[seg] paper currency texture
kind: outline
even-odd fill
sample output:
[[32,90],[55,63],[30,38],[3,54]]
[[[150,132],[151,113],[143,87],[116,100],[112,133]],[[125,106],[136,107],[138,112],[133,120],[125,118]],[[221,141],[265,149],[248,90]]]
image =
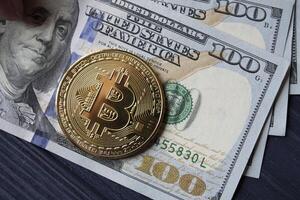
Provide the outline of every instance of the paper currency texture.
[[299,50],[300,46],[299,42],[300,34],[300,19],[299,21],[300,13],[300,3],[296,1],[296,3],[294,17],[293,36],[292,58],[291,75],[290,83],[291,85],[290,94],[295,95],[299,95],[300,93],[300,81],[299,83],[300,72],[299,68],[298,61],[300,58],[300,54]]
[[[22,137],[18,132],[29,129],[27,139],[31,142],[143,194],[156,199],[227,199],[231,198],[245,167],[288,68],[287,61],[267,52],[250,46],[242,41],[216,31],[206,26],[181,18],[165,9],[161,9],[148,1],[125,1],[121,0],[103,1],[90,1],[62,1],[66,6],[56,7],[56,3],[48,6],[40,5],[32,5],[31,11],[39,11],[41,6],[53,15],[65,13],[68,21],[63,27],[58,26],[55,35],[51,35],[55,23],[61,24],[67,20],[55,22],[62,18],[45,16],[45,20],[33,29],[28,29],[27,35],[41,30],[39,41],[48,39],[54,44],[60,44],[52,53],[57,62],[65,58],[71,58],[71,62],[92,51],[110,48],[122,49],[139,56],[146,60],[164,83],[172,81],[167,87],[167,98],[172,103],[163,132],[157,144],[145,152],[133,158],[117,161],[102,161],[89,156],[75,148],[64,136],[58,124],[55,108],[55,92],[58,80],[45,72],[54,73],[54,69],[47,65],[47,71],[37,75],[46,77],[33,84],[28,84],[25,91],[30,90],[35,97],[35,102],[31,96],[29,103],[34,102],[39,106],[38,112],[26,105],[21,109],[30,114],[25,119],[25,125],[14,118],[2,117],[1,124],[14,123],[13,129],[7,129],[10,133]],[[34,68],[37,63],[47,63],[46,54],[40,55],[29,49],[28,59]],[[9,87],[11,80],[4,69],[3,76],[7,77],[7,82],[0,81],[4,90],[14,91]],[[60,77],[67,66],[56,65]],[[7,101],[13,109],[15,104],[23,101]],[[25,93],[18,89],[21,98]],[[17,116],[20,109],[15,109],[15,116]],[[21,24],[9,24],[13,26],[24,26]],[[13,35],[8,32],[5,39]],[[46,42],[37,44],[42,46]],[[31,40],[36,42],[36,37]],[[67,13],[73,13],[70,17]],[[42,86],[48,86],[46,90]],[[0,126],[6,130],[6,126]],[[46,84],[42,82],[51,81]]]
[[[272,53],[283,56],[285,48],[281,48],[286,45],[293,8],[294,1],[259,1],[255,0],[238,2],[229,0],[207,1],[198,1],[188,0],[184,1],[176,0],[148,0],[177,13],[180,15],[188,17],[192,20],[196,20],[200,23],[205,24],[216,29],[234,36],[251,44],[264,49]],[[282,120],[287,118],[287,111],[289,88],[289,83],[288,78],[285,81],[285,85],[280,91],[272,113],[271,123],[265,125],[270,126],[269,133],[270,135],[279,136],[284,136],[285,134],[286,120]]]

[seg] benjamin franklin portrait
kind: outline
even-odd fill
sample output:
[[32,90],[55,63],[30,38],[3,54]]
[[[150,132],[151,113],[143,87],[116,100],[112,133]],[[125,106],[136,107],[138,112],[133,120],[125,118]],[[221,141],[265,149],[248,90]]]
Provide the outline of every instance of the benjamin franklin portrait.
[[55,131],[44,114],[37,99],[36,93],[41,92],[46,93],[56,87],[63,72],[69,64],[70,58],[70,44],[78,20],[79,8],[77,0],[59,0],[54,1],[44,0],[28,0],[25,6],[23,19],[19,21],[2,21],[1,27],[0,46],[0,117],[9,122],[27,129],[33,131],[38,129],[44,132],[51,132]]

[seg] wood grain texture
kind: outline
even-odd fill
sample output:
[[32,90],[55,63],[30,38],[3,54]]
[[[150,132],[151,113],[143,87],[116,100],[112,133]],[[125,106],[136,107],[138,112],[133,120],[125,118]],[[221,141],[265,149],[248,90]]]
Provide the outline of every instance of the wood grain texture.
[[[55,155],[3,132],[0,133],[0,200],[4,199],[31,200],[66,199],[79,200],[121,200],[126,199],[135,200],[146,200],[148,198],[81,167]],[[282,138],[276,137],[270,137],[268,142],[262,169],[261,178],[258,180],[250,178],[242,178],[234,198],[240,200],[264,200],[268,199],[277,200],[295,200],[300,198],[300,111],[300,97],[295,96],[290,98],[287,133],[287,136]]]

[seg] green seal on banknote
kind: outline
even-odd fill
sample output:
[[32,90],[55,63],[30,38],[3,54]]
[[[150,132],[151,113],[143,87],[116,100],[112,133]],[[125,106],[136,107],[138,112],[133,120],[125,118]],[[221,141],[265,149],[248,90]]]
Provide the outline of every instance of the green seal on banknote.
[[167,110],[166,114],[165,121],[168,124],[176,124],[181,122],[185,120],[190,114],[192,110],[192,97],[189,91],[182,85],[176,82],[170,81],[165,85],[165,92],[167,100]]

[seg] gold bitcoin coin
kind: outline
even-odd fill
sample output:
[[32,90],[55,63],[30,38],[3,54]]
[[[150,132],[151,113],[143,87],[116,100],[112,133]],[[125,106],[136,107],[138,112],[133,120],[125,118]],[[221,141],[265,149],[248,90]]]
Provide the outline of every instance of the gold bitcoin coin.
[[65,74],[60,84],[57,95],[57,112],[60,125],[65,135],[77,146],[84,151],[96,156],[104,158],[115,159],[127,157],[133,155],[141,150],[151,142],[156,135],[163,118],[165,102],[162,88],[156,76],[149,66],[142,60],[136,56],[126,52],[118,50],[105,50],[99,52],[93,53],[77,61]]

